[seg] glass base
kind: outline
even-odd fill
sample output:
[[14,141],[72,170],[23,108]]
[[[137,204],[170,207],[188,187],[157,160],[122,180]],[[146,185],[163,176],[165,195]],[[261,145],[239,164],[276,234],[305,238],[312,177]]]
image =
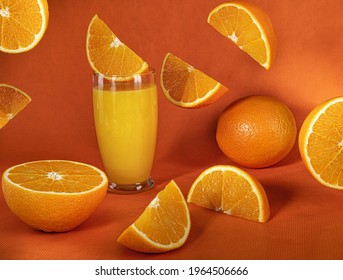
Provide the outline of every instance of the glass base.
[[141,182],[133,184],[126,184],[128,185],[112,183],[110,182],[108,187],[108,191],[112,193],[119,194],[134,194],[143,192],[148,190],[152,188],[154,184],[154,182],[151,177],[149,179],[143,182]]

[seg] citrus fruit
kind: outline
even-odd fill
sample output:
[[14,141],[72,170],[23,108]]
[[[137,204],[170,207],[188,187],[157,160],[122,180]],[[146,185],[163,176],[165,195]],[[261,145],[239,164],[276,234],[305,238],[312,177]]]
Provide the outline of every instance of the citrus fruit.
[[166,98],[172,103],[180,107],[191,108],[196,108],[208,105],[214,102],[226,92],[229,90],[226,87],[190,65],[174,55],[168,52],[164,59],[161,71],[161,87]]
[[44,160],[25,163],[14,166],[6,170],[2,177],[2,184],[4,197],[9,207],[14,214],[24,222],[36,229],[48,232],[63,232],[71,230],[75,228],[87,219],[93,213],[104,198],[107,190],[108,182],[106,175],[100,170],[87,164],[70,161],[60,160]]
[[148,70],[148,64],[133,51],[121,41],[119,39],[106,24],[105,22],[100,19],[96,14],[91,21],[88,28],[86,46],[87,55],[89,63],[95,72],[107,75],[129,76],[140,73]]
[[49,13],[47,0],[27,0],[23,1],[11,0],[0,0],[0,51],[11,53],[20,53],[28,51],[35,47],[42,38],[48,26]]
[[326,101],[319,105],[311,111],[304,121],[299,133],[299,148],[303,162],[315,179],[325,186],[337,189],[343,190],[343,97],[339,96]]
[[16,87],[5,84],[0,84],[0,128],[4,127],[8,122],[10,120],[22,110],[22,109],[26,107],[29,102],[31,101],[31,97]]
[[169,251],[181,247],[186,241],[190,232],[191,224],[188,207],[182,193],[177,185],[174,181],[171,181],[163,190],[158,193],[135,222],[123,231],[117,241],[121,244],[133,250],[146,253],[156,253]]
[[257,179],[241,169],[228,165],[217,165],[209,168],[201,173],[192,185],[188,193],[187,202],[195,204],[202,207],[222,212],[229,215],[240,217],[245,219],[263,223],[269,220],[270,212],[269,203],[264,189]]
[[208,23],[220,33],[232,41],[241,49],[247,53],[262,66],[267,69],[271,68],[276,52],[276,37],[270,20],[267,14],[261,9],[255,5],[246,1],[240,0],[235,0],[220,5],[213,9],[208,16]]
[[289,108],[283,103],[273,98],[265,96],[249,96],[237,100],[229,105],[222,113],[219,118],[217,126],[216,137],[218,145],[225,155],[233,161],[243,166],[253,168],[261,168],[273,165],[285,157],[291,150],[294,145],[296,139],[297,131],[295,120],[293,115]]

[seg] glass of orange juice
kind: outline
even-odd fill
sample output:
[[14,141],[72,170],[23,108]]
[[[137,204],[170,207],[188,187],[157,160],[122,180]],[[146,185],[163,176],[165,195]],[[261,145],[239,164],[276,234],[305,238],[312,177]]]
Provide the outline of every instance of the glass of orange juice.
[[158,103],[155,70],[150,68],[148,72],[132,75],[134,76],[106,76],[96,73],[93,74],[93,98],[94,118],[98,143],[101,156],[109,181],[109,191],[117,193],[134,193],[143,191],[151,188],[154,183],[151,177],[151,172],[154,158],[157,134],[158,116]]

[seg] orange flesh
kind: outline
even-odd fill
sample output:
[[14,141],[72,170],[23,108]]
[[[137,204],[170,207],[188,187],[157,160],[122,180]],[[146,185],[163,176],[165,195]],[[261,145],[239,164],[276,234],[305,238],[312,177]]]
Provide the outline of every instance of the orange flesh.
[[313,127],[313,131],[308,140],[307,151],[309,158],[310,156],[312,166],[316,173],[320,175],[323,180],[333,185],[343,186],[343,103],[339,102],[329,107],[318,119]]
[[102,181],[102,177],[99,176],[99,173],[92,169],[85,166],[82,166],[71,163],[58,163],[50,162],[46,163],[39,162],[28,165],[21,165],[12,169],[8,177],[13,182],[25,188],[38,191],[68,193],[75,193],[89,190],[99,185]]

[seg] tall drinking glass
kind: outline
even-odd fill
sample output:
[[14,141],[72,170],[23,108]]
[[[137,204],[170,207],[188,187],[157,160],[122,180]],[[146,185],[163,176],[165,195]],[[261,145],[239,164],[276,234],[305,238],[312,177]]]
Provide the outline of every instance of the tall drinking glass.
[[150,189],[153,185],[153,181],[151,177],[151,172],[154,158],[157,134],[158,114],[156,79],[154,69],[149,69],[147,73],[136,74],[132,76],[106,76],[96,73],[93,74],[93,100],[94,116],[96,131],[100,152],[109,181],[109,191],[117,193],[134,193]]

